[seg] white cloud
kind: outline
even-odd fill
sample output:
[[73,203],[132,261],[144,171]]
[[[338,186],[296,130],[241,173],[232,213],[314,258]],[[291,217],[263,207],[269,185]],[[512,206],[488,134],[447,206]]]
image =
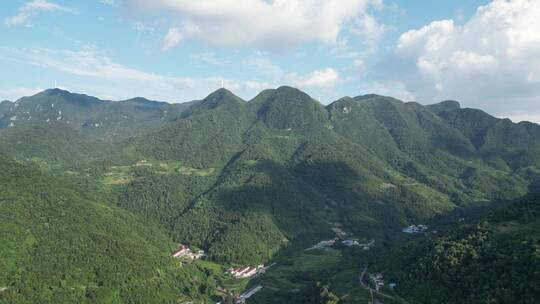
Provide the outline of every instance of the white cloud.
[[205,52],[201,53],[195,53],[190,56],[195,59],[200,60],[209,64],[216,65],[221,65],[227,63],[228,61],[217,57],[215,53],[211,52]]
[[258,55],[248,57],[242,60],[241,63],[244,66],[253,69],[253,73],[261,74],[269,77],[275,80],[281,78],[285,74],[283,70],[278,66],[273,63],[269,58],[261,54],[256,54]]
[[[0,48],[0,59],[21,64],[28,64],[39,67],[50,73],[61,73],[58,77],[62,84],[76,92],[80,92],[108,99],[124,99],[139,96],[172,102],[182,102],[202,98],[222,85],[245,98],[250,98],[255,94],[265,89],[278,87],[280,85],[292,85],[319,94],[323,93],[328,94],[340,80],[338,72],[332,68],[321,69],[302,75],[284,72],[276,66],[275,77],[265,78],[232,79],[217,75],[198,77],[188,77],[156,74],[123,65],[114,61],[106,53],[90,45],[78,50],[35,48],[28,49],[10,48]],[[259,54],[251,58],[257,58],[261,61],[254,61],[261,65],[273,66],[272,62],[263,55]],[[7,98],[14,96],[30,95],[36,91],[23,94],[9,94],[4,91],[0,91],[0,97]],[[256,64],[248,67],[254,67],[258,69]]]
[[178,28],[170,28],[163,40],[162,45],[162,51],[166,51],[175,46],[179,44],[184,38],[184,36]]
[[368,14],[363,14],[361,17],[357,18],[354,25],[351,29],[351,32],[359,36],[363,40],[364,45],[368,47],[368,51],[374,51],[378,43],[383,37],[386,32],[390,29],[387,25],[381,24],[372,16]]
[[386,6],[383,0],[372,0],[371,3],[372,6],[376,9],[381,10],[385,8]]
[[116,6],[118,5],[115,0],[100,0],[100,3],[102,3],[107,5]]
[[182,38],[193,38],[212,45],[231,47],[247,46],[256,47],[260,49],[279,50],[293,47],[302,43],[315,41],[327,43],[334,43],[338,40],[340,33],[359,17],[366,21],[359,27],[370,26],[361,32],[373,37],[380,34],[367,34],[370,30],[381,31],[375,25],[375,20],[367,15],[367,11],[370,6],[379,8],[383,5],[381,0],[209,0],[205,1],[193,0],[127,0],[126,3],[139,10],[147,13],[158,12],[165,12],[176,16],[172,21],[167,37],[176,39],[165,39],[163,48],[170,48],[181,42]]
[[295,73],[288,74],[285,78],[293,85],[302,88],[331,88],[335,86],[338,82],[340,78],[338,72],[332,68],[326,68],[321,70],[317,70],[303,76],[299,76]]
[[148,26],[141,22],[135,22],[132,27],[135,31],[140,32],[147,32],[152,33],[156,30],[152,27]]
[[49,11],[49,12],[56,11],[71,12],[73,14],[74,10],[52,2],[45,0],[32,0],[34,1],[28,2],[19,8],[18,14],[4,19],[4,23],[8,26],[15,26],[19,25],[28,24],[31,18],[40,12]]
[[277,85],[273,83],[267,82],[262,82],[254,80],[249,80],[245,82],[245,86],[248,91],[254,91],[255,95],[262,91],[262,90],[269,89],[277,87]]
[[15,101],[22,97],[27,96],[33,95],[39,92],[45,90],[41,88],[31,88],[19,87],[21,88],[1,89],[0,90],[0,101],[5,100]]
[[68,75],[64,81],[73,90],[90,94],[103,98],[123,99],[138,96],[173,102],[181,102],[200,98],[220,87],[222,81],[229,90],[240,90],[244,87],[242,83],[219,76],[199,77],[189,77],[162,75],[143,71],[125,66],[114,61],[105,53],[92,47],[88,47],[81,50],[73,50],[63,49],[57,50],[40,48],[26,49],[9,49],[9,53],[6,57],[21,63],[27,63],[51,71],[61,72]]
[[540,113],[540,36],[540,0],[494,0],[489,4],[479,7],[475,15],[461,26],[450,20],[435,21],[421,28],[409,31],[401,35],[397,43],[393,60],[378,76],[382,81],[401,82],[405,92],[412,92],[418,101],[426,103],[434,102],[444,99],[458,99],[467,106],[482,108],[498,116],[518,116],[522,113]]

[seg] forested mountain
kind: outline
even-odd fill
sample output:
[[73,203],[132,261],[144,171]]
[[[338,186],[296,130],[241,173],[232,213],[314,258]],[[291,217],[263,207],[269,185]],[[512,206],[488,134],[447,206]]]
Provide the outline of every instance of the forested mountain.
[[16,127],[0,130],[0,150],[22,159],[28,159],[43,164],[63,166],[73,164],[105,154],[108,149],[108,145],[102,140],[86,135],[79,131],[63,123],[55,122],[45,123],[28,123]]
[[[282,87],[275,90],[266,90],[247,103],[223,88],[195,103],[183,113],[180,121],[129,141],[123,148],[140,159],[179,163],[193,172],[202,171],[207,173],[180,177],[195,180],[180,183],[193,190],[193,184],[200,188],[158,207],[150,194],[160,195],[155,186],[170,187],[167,183],[150,182],[148,175],[135,178],[127,187],[122,206],[136,212],[143,212],[166,227],[174,237],[207,248],[216,259],[239,262],[264,260],[291,240],[309,238],[305,233],[317,238],[329,233],[331,226],[337,222],[358,233],[375,235],[386,229],[396,229],[410,222],[425,221],[446,211],[480,202],[520,197],[538,184],[538,161],[534,160],[539,138],[538,126],[530,124],[513,124],[484,114],[498,124],[486,126],[485,136],[502,143],[517,135],[532,144],[521,146],[510,144],[499,155],[482,147],[469,135],[476,126],[458,128],[449,122],[447,117],[465,112],[454,102],[427,107],[386,97],[371,95],[341,99],[325,107],[295,88]],[[532,153],[527,163],[517,165],[507,155]],[[506,125],[507,132],[498,132],[499,124]],[[144,193],[144,198],[132,195]]]
[[175,120],[188,104],[171,104],[149,100],[142,98],[135,98],[123,101],[107,101],[82,94],[77,94],[59,89],[50,89],[29,97],[24,97],[14,102],[4,101],[0,106],[0,128],[10,127],[32,123],[51,123],[55,122],[69,125],[78,130],[87,134],[96,136],[108,141],[116,140],[120,138],[135,135],[145,129],[156,127]]
[[[255,265],[268,262],[291,248],[301,250],[323,239],[334,238],[339,230],[358,239],[373,239],[385,244],[407,224],[435,222],[449,213],[479,206],[491,206],[540,190],[540,126],[530,123],[513,123],[474,109],[464,109],[454,100],[428,106],[377,95],[345,97],[325,106],[295,88],[282,87],[262,92],[248,102],[223,88],[201,100],[174,105],[137,98],[125,101],[108,101],[55,89],[16,101],[0,103],[0,149],[11,158],[3,157],[7,172],[1,185],[13,193],[29,193],[28,199],[13,200],[23,208],[48,203],[44,217],[5,223],[17,227],[11,241],[26,239],[24,227],[41,220],[58,218],[58,211],[82,226],[73,228],[70,221],[61,220],[62,228],[74,233],[51,235],[70,245],[79,234],[88,239],[84,249],[98,254],[97,261],[105,254],[122,268],[146,271],[145,265],[170,265],[166,255],[172,243],[183,243],[206,250],[209,260],[226,265]],[[107,286],[118,286],[106,296],[118,296],[128,303],[130,286],[112,280]],[[178,276],[170,281],[168,275],[159,275],[154,284],[172,290],[185,283]],[[139,240],[137,258],[124,257],[124,249]],[[24,188],[26,181],[16,179],[35,178],[43,184],[42,188]],[[121,245],[119,251],[103,253],[104,243]],[[70,195],[57,210],[53,202],[65,192]],[[62,256],[71,246],[55,246],[53,256]],[[188,292],[188,298],[205,298],[208,289],[203,292]],[[10,249],[4,252],[7,261],[22,254]],[[107,239],[101,243],[91,235],[101,232]],[[52,183],[50,195],[42,196],[47,182]],[[160,273],[169,266],[148,266]],[[0,284],[11,284],[11,273]],[[188,268],[194,275],[200,275],[200,269]],[[28,259],[33,259],[33,251],[24,251]],[[10,262],[10,271],[22,268]],[[113,236],[106,233],[106,229],[120,232]],[[52,271],[45,277],[58,278]],[[20,214],[34,214],[22,208]],[[78,273],[96,272],[85,268]],[[84,267],[95,267],[89,261]],[[134,273],[136,278],[147,273]]]
[[[0,303],[172,303],[178,301],[180,291],[185,299],[200,299],[206,296],[199,291],[206,275],[195,266],[181,268],[169,255],[175,245],[160,231],[139,218],[105,202],[95,201],[91,196],[83,195],[63,180],[58,180],[25,165],[19,164],[0,153],[0,272]],[[201,278],[200,282],[194,283],[195,278]]]
[[394,262],[388,266],[395,277],[400,291],[412,299],[424,303],[536,303],[540,298],[540,288],[538,284],[540,280],[540,195],[532,195],[517,201],[506,207],[497,209],[487,216],[469,223],[460,225],[440,235],[433,235],[428,238],[413,242],[395,252],[393,257],[386,260]]

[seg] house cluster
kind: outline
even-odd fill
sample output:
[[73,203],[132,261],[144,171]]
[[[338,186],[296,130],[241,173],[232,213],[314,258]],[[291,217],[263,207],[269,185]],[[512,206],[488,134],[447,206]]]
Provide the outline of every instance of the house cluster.
[[263,272],[267,269],[263,265],[259,265],[256,267],[251,267],[231,268],[227,270],[227,273],[231,274],[233,277],[238,279],[243,278],[248,278],[252,277],[257,274]]
[[378,291],[382,288],[383,288],[385,284],[384,285],[383,275],[380,273],[376,273],[378,274],[370,275],[370,279],[373,283],[375,287],[375,290]]
[[402,232],[412,234],[422,233],[426,231],[428,228],[428,226],[420,224],[421,225],[412,225],[402,229]]
[[360,247],[364,250],[368,250],[375,245],[375,240],[372,240],[366,243],[360,243],[356,240],[352,240],[348,239],[341,242],[346,246],[351,247],[356,246]]
[[321,241],[315,245],[309,248],[305,249],[305,251],[309,251],[312,250],[321,249],[325,247],[330,247],[334,246],[335,242],[336,242],[337,238],[330,240],[325,240]]
[[188,246],[181,244],[180,243],[179,249],[174,252],[173,252],[172,256],[176,258],[186,257],[191,259],[194,260],[202,258],[205,254],[206,253],[202,250],[192,251]]

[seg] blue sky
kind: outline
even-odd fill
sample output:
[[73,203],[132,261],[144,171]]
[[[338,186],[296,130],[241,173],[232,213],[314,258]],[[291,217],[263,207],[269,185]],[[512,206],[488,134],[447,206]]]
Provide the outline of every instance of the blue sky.
[[437,0],[204,0],[111,0],[79,1],[51,0],[22,0],[0,2],[0,67],[0,99],[15,99],[55,85],[70,90],[109,99],[123,99],[139,96],[172,102],[182,102],[201,98],[222,85],[248,100],[262,89],[286,85],[296,86],[326,104],[345,95],[354,96],[369,93],[377,93],[427,104],[446,99],[459,100],[465,106],[482,108],[493,114],[519,120],[540,121],[540,35],[536,29],[540,27],[540,7],[535,0]]

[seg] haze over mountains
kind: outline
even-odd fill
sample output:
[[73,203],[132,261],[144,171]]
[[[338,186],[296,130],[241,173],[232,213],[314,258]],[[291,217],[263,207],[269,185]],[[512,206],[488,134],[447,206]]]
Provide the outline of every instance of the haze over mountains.
[[[466,216],[471,209],[488,208],[540,191],[540,125],[496,118],[480,110],[463,108],[454,100],[427,106],[378,95],[345,97],[325,106],[298,89],[289,86],[262,92],[248,102],[225,89],[219,89],[203,99],[183,104],[171,104],[138,98],[122,101],[105,101],[89,96],[53,89],[12,102],[0,103],[0,147],[3,172],[1,203],[3,220],[0,226],[5,249],[1,251],[0,278],[0,301],[28,303],[37,298],[50,302],[140,302],[160,294],[159,302],[168,303],[181,300],[203,302],[216,297],[215,289],[220,286],[219,275],[198,264],[180,269],[168,255],[177,242],[204,249],[210,261],[224,265],[244,266],[272,262],[286,250],[300,250],[322,239],[334,238],[336,227],[358,238],[375,239],[382,250],[391,250],[393,235],[409,224],[437,222],[451,214]],[[410,299],[421,298],[410,289],[402,293]],[[32,266],[23,266],[34,259],[43,262]],[[36,272],[42,273],[36,286],[33,276]],[[538,227],[533,225],[531,235],[538,235]],[[62,271],[55,270],[58,264],[66,265]],[[533,293],[525,300],[538,299]],[[538,237],[530,241],[538,245]]]

